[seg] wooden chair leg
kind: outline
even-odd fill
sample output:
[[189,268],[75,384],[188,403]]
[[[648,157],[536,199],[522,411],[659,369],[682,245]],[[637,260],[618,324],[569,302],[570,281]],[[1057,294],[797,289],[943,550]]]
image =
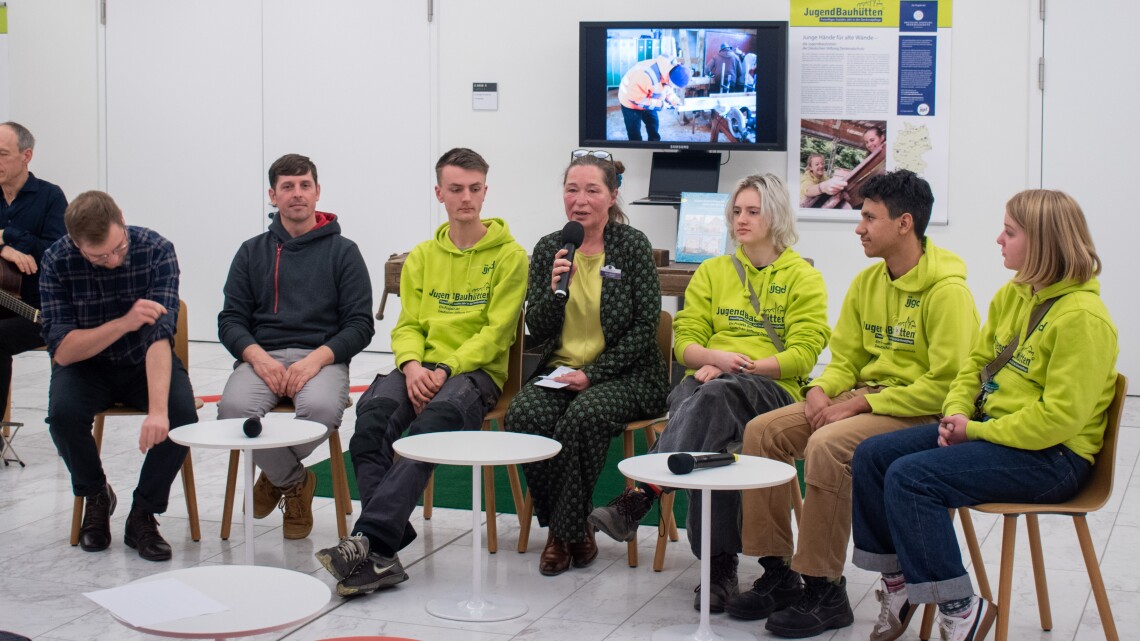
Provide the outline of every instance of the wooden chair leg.
[[201,537],[201,533],[197,503],[191,452],[188,448],[181,470],[181,476],[187,509],[192,540],[196,542],[200,541]]
[[516,465],[508,465],[507,468],[508,479],[511,487],[512,499],[517,517],[519,518],[520,526],[522,525],[521,511],[524,501],[519,474]]
[[966,538],[968,548],[971,559],[971,564],[978,582],[980,595],[987,600],[993,601],[993,597],[976,532],[968,507],[958,508],[958,512]]
[[82,518],[84,507],[84,497],[75,496],[73,504],[73,514],[70,541],[70,546],[77,546],[79,542],[79,538]]
[[1041,626],[1043,630],[1048,631],[1052,629],[1051,613],[1047,582],[1043,557],[1038,519],[1036,514],[1026,514],[1026,523],[1038,603]]
[[487,540],[488,552],[492,554],[497,553],[497,513],[495,492],[494,471],[494,467],[486,464],[482,469],[483,475],[484,514],[487,524]]
[[339,428],[331,432],[329,437],[330,457],[334,496],[337,500],[337,507],[342,515],[351,515],[353,511],[352,500],[347,478],[347,472],[344,463],[344,454],[341,440],[339,434]]
[[485,465],[482,470],[483,476],[484,515],[487,520],[487,543],[489,553],[497,553],[497,499],[495,491],[494,466]]
[[998,609],[995,639],[998,641],[1008,641],[1008,635],[1014,555],[1016,543],[1017,515],[1004,515],[1002,547],[999,575]]
[[650,425],[643,429],[647,447],[647,451],[652,449],[657,439],[657,433],[655,429],[655,425]]
[[223,505],[223,512],[220,535],[221,540],[228,540],[231,529],[234,506],[234,498],[239,465],[240,450],[231,450],[229,458],[226,487]]
[[[73,504],[73,512],[70,543],[74,547],[79,544],[79,537],[85,504],[84,497],[75,497]],[[92,436],[95,442],[97,454],[101,452],[101,444],[104,427],[104,416],[98,413],[95,417],[92,430]]]
[[928,641],[931,637],[936,611],[937,613],[937,605],[932,603],[927,603],[923,609],[923,614],[920,628],[919,637],[920,641]]
[[653,570],[657,572],[662,571],[667,545],[667,537],[676,532],[675,516],[673,508],[675,492],[667,492],[660,497],[659,504],[660,516],[658,530],[658,536],[653,564]]
[[1109,602],[1085,515],[1074,515],[1073,520],[1088,574],[1104,632],[1108,641],[1119,641],[1119,637]]
[[339,537],[344,539],[348,534],[346,516],[351,510],[351,500],[348,494],[346,472],[338,429],[332,429],[329,434],[328,443],[330,454],[330,470],[334,502],[334,510]]
[[528,487],[526,491],[522,509],[520,511],[520,530],[517,548],[518,553],[525,553],[528,547],[533,511],[533,499]]
[[432,507],[434,491],[434,469],[431,475],[430,475],[423,494],[423,518],[426,520],[430,520],[432,513]]

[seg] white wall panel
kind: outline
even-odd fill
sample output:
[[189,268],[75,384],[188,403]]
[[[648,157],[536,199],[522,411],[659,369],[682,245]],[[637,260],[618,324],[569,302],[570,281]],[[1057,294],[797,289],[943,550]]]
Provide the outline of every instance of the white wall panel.
[[232,256],[241,242],[264,229],[262,161],[261,9],[259,3],[200,0],[192,3],[154,2],[150,0],[109,0],[106,30],[107,143],[107,189],[122,208],[127,222],[153,228],[174,242],[182,270],[181,295],[188,305],[191,340],[217,340],[217,316],[222,304],[222,289]]

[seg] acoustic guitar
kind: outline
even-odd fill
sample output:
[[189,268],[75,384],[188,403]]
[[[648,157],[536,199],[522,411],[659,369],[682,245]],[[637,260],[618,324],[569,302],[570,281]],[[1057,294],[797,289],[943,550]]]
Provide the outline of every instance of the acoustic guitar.
[[41,311],[35,308],[21,300],[20,293],[23,276],[15,265],[6,260],[0,259],[0,318],[17,315],[37,324],[41,323]]

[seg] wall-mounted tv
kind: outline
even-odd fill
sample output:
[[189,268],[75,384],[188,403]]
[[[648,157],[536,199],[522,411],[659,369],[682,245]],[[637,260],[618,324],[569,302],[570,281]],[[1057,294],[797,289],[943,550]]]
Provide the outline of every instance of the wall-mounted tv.
[[786,89],[788,30],[786,21],[646,21],[630,22],[580,22],[579,113],[579,143],[584,147],[623,147],[655,149],[786,151]]

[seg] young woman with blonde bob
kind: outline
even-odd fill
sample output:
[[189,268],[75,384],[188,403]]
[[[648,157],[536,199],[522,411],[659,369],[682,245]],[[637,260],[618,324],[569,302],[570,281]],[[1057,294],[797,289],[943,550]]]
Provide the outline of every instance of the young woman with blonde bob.
[[976,596],[963,563],[948,509],[990,502],[1056,503],[1072,497],[1083,484],[1102,444],[1107,410],[1114,393],[1119,337],[1101,297],[1097,277],[1102,268],[1081,209],[1070,196],[1055,190],[1028,190],[1015,195],[1007,204],[1003,228],[997,239],[1006,267],[1017,273],[992,299],[976,348],[950,387],[941,422],[869,438],[857,448],[852,466],[854,481],[853,524],[856,566],[882,572],[881,614],[870,639],[885,641],[900,637],[919,603],[938,602],[942,640],[975,641],[985,637],[997,614],[992,604]]

